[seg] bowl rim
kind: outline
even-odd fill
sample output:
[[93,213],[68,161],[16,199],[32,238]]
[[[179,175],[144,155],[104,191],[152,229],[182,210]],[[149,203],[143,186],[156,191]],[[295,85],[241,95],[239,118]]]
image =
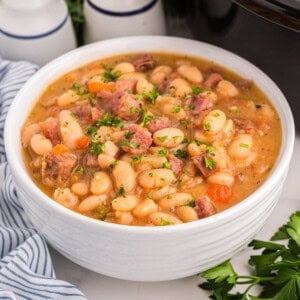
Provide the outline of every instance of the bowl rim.
[[[18,186],[27,186],[31,193],[50,208],[67,217],[86,224],[116,231],[128,233],[154,234],[174,233],[182,231],[219,226],[231,219],[238,213],[240,214],[255,202],[256,198],[265,197],[268,193],[272,192],[272,188],[285,178],[292,155],[295,137],[295,129],[293,117],[290,107],[285,97],[281,91],[271,78],[253,64],[245,59],[231,52],[216,46],[203,42],[184,38],[160,36],[132,36],[109,39],[83,46],[69,52],[53,60],[36,72],[22,87],[13,101],[9,109],[5,122],[4,137],[5,149],[8,162],[14,178]],[[276,105],[271,101],[281,118],[282,137],[280,153],[274,166],[271,173],[259,188],[243,200],[229,208],[212,216],[195,221],[171,226],[141,226],[116,224],[98,220],[82,215],[67,208],[57,203],[40,190],[35,184],[26,171],[25,166],[15,165],[15,154],[22,149],[15,149],[13,141],[10,137],[11,126],[15,122],[14,113],[20,109],[19,100],[37,80],[43,74],[51,73],[55,66],[67,60],[75,61],[74,70],[87,63],[76,66],[76,59],[83,56],[88,51],[99,50],[99,59],[108,57],[110,56],[101,56],[101,52],[99,48],[106,46],[125,43],[150,42],[160,42],[164,44],[170,44],[187,43],[191,46],[199,47],[219,53],[252,69],[255,73],[268,82],[270,89],[274,91],[281,100],[281,103]],[[183,54],[183,52],[175,49],[171,51],[158,49],[158,50],[149,50],[149,52],[161,52]],[[61,76],[70,71],[68,70],[63,72],[57,77],[52,80],[52,83]],[[141,53],[142,50],[130,51],[120,53]],[[231,68],[222,63],[216,62],[220,65],[231,70]],[[206,59],[205,55],[200,54],[198,57]],[[36,98],[31,104],[31,109],[37,100]],[[118,55],[113,51],[112,56]],[[284,127],[283,121],[287,121]],[[189,56],[196,56],[188,53]],[[279,105],[282,111],[279,111]]]

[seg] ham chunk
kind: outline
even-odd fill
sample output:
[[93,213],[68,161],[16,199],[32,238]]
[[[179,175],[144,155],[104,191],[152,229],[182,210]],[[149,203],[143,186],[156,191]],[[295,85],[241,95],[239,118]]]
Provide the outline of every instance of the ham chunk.
[[98,158],[98,156],[90,153],[88,153],[84,156],[83,161],[85,166],[89,168],[92,168],[99,167]]
[[212,107],[212,105],[213,105],[211,101],[207,96],[203,95],[191,95],[191,97],[187,100],[185,105],[187,110],[191,112],[194,115],[201,113],[203,111],[208,109]]
[[115,85],[116,92],[117,91],[128,92],[132,92],[134,93],[136,88],[137,80],[133,79],[129,79],[127,80],[118,80]]
[[59,122],[57,118],[51,117],[49,118],[47,118],[44,122],[40,122],[39,125],[42,132],[45,137],[51,141],[52,145],[55,145],[59,143],[60,141],[59,126]]
[[42,180],[44,184],[50,187],[63,187],[67,185],[69,181],[71,175],[73,171],[77,164],[77,160],[78,160],[76,155],[68,152],[59,154],[60,155],[55,155],[51,152],[47,152],[44,156],[42,160],[42,168],[41,170]]
[[149,70],[154,68],[155,64],[155,61],[152,55],[148,54],[144,54],[144,55],[136,59],[132,62],[135,67],[136,70],[142,72]]
[[168,158],[170,165],[171,170],[177,175],[183,170],[184,165],[183,161],[172,154],[168,155]]
[[195,208],[200,218],[201,216],[202,218],[210,216],[214,214],[215,209],[212,203],[209,198],[204,196],[205,197],[201,197],[195,200]]
[[152,119],[147,127],[150,132],[153,133],[161,129],[170,127],[170,120],[166,117],[158,117],[153,119]]
[[137,100],[134,95],[124,92],[121,91],[119,92],[114,93],[111,104],[112,112],[117,115],[121,118],[128,121],[129,120],[133,121],[138,119],[139,117],[140,110],[142,106],[140,101]]
[[235,119],[233,120],[236,126],[237,126],[240,133],[246,133],[252,135],[254,135],[256,131],[256,126],[253,121],[245,119]]
[[193,162],[195,165],[200,171],[205,178],[209,177],[211,175],[219,170],[219,168],[216,163],[213,156],[207,153],[203,153],[199,155],[193,157]]
[[211,88],[215,87],[218,83],[219,81],[223,80],[223,77],[218,73],[213,73],[209,75],[209,77],[205,80],[204,85],[209,88],[211,89]]
[[127,126],[125,135],[121,142],[121,146],[124,151],[134,155],[138,155],[147,152],[152,143],[152,140],[151,133],[145,128],[135,124],[130,124],[132,125]]

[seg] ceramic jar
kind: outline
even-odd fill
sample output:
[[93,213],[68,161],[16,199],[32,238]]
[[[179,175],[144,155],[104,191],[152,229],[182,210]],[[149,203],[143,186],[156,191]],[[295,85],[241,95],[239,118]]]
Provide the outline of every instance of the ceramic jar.
[[24,1],[16,0],[2,0],[0,3],[0,55],[4,58],[12,60],[28,60],[41,66],[56,57],[76,47],[76,41],[71,21],[66,4],[64,0],[28,0]]
[[85,0],[84,4],[85,26],[84,37],[85,43],[89,43],[97,41],[121,36],[144,35],[162,35],[166,34],[166,30],[163,10],[161,0]]

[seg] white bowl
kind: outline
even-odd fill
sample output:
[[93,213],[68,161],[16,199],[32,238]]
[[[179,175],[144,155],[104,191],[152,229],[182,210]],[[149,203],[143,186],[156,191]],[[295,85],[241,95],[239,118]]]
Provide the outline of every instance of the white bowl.
[[[20,193],[20,201],[32,222],[44,235],[49,243],[62,254],[79,265],[102,274],[122,279],[142,281],[159,281],[180,278],[201,272],[231,257],[247,245],[264,224],[279,199],[292,155],[295,131],[292,113],[284,96],[271,79],[256,67],[242,58],[220,48],[200,42],[185,39],[159,36],[141,36],[108,40],[83,47],[61,56],[38,71],[24,86],[15,99],[8,114],[5,129],[5,145],[8,160]],[[172,226],[160,227],[140,227],[112,224],[88,218],[65,208],[46,196],[32,181],[28,175],[23,162],[20,140],[20,131],[32,107],[46,87],[56,79],[67,72],[97,59],[124,53],[150,51],[166,51],[202,57],[227,67],[245,77],[253,80],[269,97],[280,115],[282,124],[283,140],[279,158],[268,179],[259,189],[246,199],[225,211],[199,221]]]

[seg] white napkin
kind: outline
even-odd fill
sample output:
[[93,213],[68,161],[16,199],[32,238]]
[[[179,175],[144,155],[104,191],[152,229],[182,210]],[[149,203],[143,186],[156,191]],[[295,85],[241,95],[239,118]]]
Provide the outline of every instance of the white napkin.
[[[26,62],[13,62],[5,61],[0,58],[0,299],[86,299],[84,295],[72,284],[56,279],[53,267],[44,237],[32,226],[18,200],[18,196],[6,159],[3,138],[3,130],[7,112],[12,101],[19,90],[26,81],[37,71],[38,67]],[[26,105],[26,98],[23,104]]]

